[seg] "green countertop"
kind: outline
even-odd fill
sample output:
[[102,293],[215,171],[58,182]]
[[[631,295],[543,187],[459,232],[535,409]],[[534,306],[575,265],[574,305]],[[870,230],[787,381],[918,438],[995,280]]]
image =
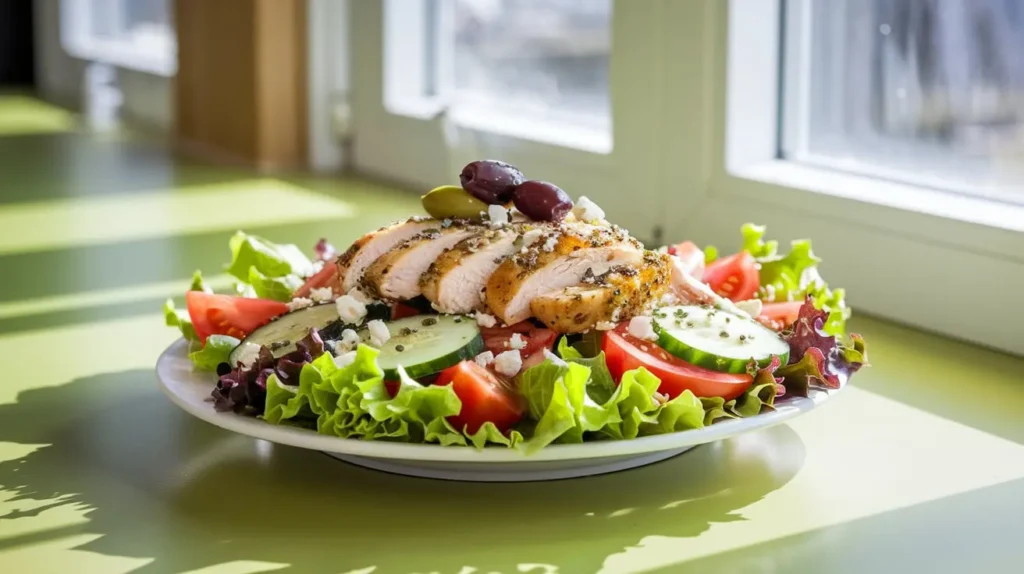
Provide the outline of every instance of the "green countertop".
[[[646,468],[584,479],[532,484],[465,484],[407,478],[357,468],[316,453],[232,435],[188,416],[165,399],[155,385],[153,363],[176,335],[162,324],[161,301],[182,293],[194,267],[215,275],[227,257],[226,240],[238,227],[310,247],[322,235],[341,246],[367,229],[416,210],[417,197],[361,182],[306,178],[271,178],[173,161],[156,145],[63,131],[59,120],[10,122],[0,141],[0,382],[0,572],[163,572],[246,573],[276,570],[331,573],[698,572],[1014,572],[1024,567],[1024,361],[860,316],[852,324],[868,339],[873,366],[826,406],[784,425],[710,445]],[[0,98],[0,119],[11,113],[12,100]]]

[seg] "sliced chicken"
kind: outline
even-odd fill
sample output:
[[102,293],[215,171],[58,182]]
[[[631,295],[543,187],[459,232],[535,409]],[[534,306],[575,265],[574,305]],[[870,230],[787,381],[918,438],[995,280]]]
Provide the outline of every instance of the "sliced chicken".
[[388,252],[399,244],[429,229],[439,229],[442,223],[434,219],[423,217],[413,217],[405,221],[397,222],[366,234],[356,241],[334,261],[338,271],[333,286],[335,292],[342,295],[358,285],[366,269],[382,255]]
[[420,286],[423,294],[433,305],[435,309],[443,313],[465,313],[486,309],[483,290],[492,274],[507,257],[519,249],[523,239],[522,228],[509,228],[490,230],[461,241],[451,249],[442,253],[430,266],[420,279]]
[[582,284],[569,287],[561,291],[537,296],[530,304],[531,313],[550,328],[563,333],[577,333],[587,331],[600,323],[625,321],[649,311],[669,289],[669,280],[671,273],[671,264],[666,256],[650,251],[644,253],[644,261],[639,267],[625,266],[613,268],[602,276],[585,275]]
[[599,276],[618,266],[638,266],[644,258],[642,245],[618,227],[574,223],[559,225],[523,252],[518,252],[501,263],[487,282],[485,295],[489,311],[510,325],[531,317],[531,302],[539,296],[560,292],[567,287],[578,285],[586,275]]
[[486,228],[480,225],[467,223],[456,223],[446,227],[429,229],[398,244],[371,264],[364,273],[362,285],[370,293],[385,300],[407,300],[419,296],[422,292],[420,286],[421,277],[441,254],[460,242],[485,232]]

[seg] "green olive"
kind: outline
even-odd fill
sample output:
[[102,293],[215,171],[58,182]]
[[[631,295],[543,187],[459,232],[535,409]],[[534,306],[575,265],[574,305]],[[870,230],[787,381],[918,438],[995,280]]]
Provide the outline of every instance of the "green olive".
[[422,196],[421,200],[424,208],[428,214],[437,219],[452,218],[461,218],[477,220],[481,220],[481,212],[486,213],[489,205],[474,197],[460,187],[452,185],[446,185],[434,189]]

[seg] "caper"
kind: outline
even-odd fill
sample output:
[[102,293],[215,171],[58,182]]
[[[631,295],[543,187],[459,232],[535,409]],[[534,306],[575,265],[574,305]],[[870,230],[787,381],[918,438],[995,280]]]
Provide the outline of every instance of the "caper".
[[460,187],[451,185],[436,188],[421,197],[423,206],[427,213],[436,219],[455,218],[461,218],[477,220],[481,220],[481,212],[486,213],[489,205],[471,195]]

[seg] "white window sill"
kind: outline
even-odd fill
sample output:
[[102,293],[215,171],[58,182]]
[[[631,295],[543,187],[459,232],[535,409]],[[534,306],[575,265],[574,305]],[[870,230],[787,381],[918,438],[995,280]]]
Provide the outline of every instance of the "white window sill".
[[581,122],[561,121],[556,118],[546,117],[540,112],[532,113],[518,109],[505,111],[494,106],[480,103],[461,103],[447,107],[440,98],[409,98],[385,102],[385,107],[390,113],[426,121],[447,119],[454,127],[527,141],[603,155],[610,154],[613,148],[613,140],[610,129],[585,125]]
[[[877,205],[894,208],[907,212],[922,214],[1019,233],[1024,231],[1024,205],[1014,204],[947,192],[908,184],[847,173],[784,160],[772,160],[744,166],[730,170],[734,177]],[[762,193],[759,199],[769,201]]]
[[177,71],[177,63],[176,54],[136,45],[132,43],[114,40],[108,41],[102,41],[93,39],[88,41],[65,43],[65,50],[73,57],[88,61],[112,65],[117,67],[165,77],[173,77]]

